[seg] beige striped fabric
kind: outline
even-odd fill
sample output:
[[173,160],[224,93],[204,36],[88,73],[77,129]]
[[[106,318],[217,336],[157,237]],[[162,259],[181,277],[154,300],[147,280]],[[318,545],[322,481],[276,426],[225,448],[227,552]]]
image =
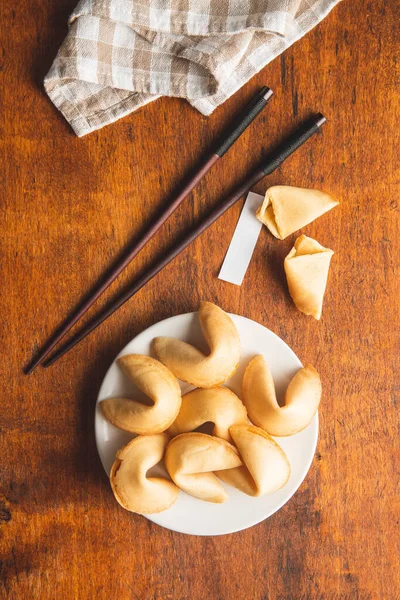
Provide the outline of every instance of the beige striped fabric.
[[161,96],[173,96],[185,98],[204,115],[208,115],[269,62],[324,18],[339,0],[82,0],[69,19],[69,31],[44,82],[45,88],[52,101],[65,117],[77,135],[82,136],[114,121]]

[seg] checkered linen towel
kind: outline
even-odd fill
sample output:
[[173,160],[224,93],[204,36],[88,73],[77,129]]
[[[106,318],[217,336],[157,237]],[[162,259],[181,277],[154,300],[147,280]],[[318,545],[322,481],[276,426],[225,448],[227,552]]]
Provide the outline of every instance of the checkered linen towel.
[[115,121],[160,96],[184,97],[204,115],[208,115],[272,60],[324,18],[340,0],[81,0],[69,20],[69,31],[44,82],[45,88],[52,101],[63,114],[77,135],[81,136]]

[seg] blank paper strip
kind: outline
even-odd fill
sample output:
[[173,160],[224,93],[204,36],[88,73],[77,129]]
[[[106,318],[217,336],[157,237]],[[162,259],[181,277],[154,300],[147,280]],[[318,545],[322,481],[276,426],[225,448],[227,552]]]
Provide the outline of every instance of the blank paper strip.
[[262,225],[255,215],[256,211],[262,203],[264,199],[261,195],[250,192],[247,197],[233,236],[222,266],[219,275],[219,279],[241,286],[252,256]]

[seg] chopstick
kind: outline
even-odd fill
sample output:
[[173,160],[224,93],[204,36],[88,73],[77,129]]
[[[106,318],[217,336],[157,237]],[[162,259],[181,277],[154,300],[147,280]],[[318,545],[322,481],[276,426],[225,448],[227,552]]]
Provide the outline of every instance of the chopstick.
[[42,365],[46,367],[50,366],[81,341],[109,317],[138,291],[223,214],[231,207],[259,181],[274,171],[293,153],[313,135],[317,133],[326,120],[322,114],[316,114],[301,125],[268,156],[259,167],[236,188],[227,198],[214,208],[204,220],[198,225],[173,249],[164,256],[136,280],[126,291],[90,322],[86,325],[61,347],[48,359]]
[[273,93],[268,87],[264,86],[258,91],[238,117],[230,125],[222,136],[218,145],[200,166],[192,175],[178,195],[160,215],[140,239],[136,241],[126,254],[114,266],[101,282],[75,309],[72,313],[59,327],[37,355],[25,369],[26,375],[34,370],[73,326],[87,311],[143,248],[148,242],[211,168],[230,148],[267,104]]

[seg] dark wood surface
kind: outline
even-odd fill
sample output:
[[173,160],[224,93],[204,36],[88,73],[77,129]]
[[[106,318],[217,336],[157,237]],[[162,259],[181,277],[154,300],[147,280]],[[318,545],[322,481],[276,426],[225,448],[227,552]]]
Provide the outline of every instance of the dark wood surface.
[[[207,120],[183,101],[163,98],[113,125],[78,140],[44,94],[41,82],[66,31],[66,20],[75,0],[2,2],[1,6],[2,46],[0,50],[1,245],[0,282],[1,329],[0,494],[0,597],[15,600],[46,599],[235,600],[383,600],[400,598],[399,495],[399,323],[400,315],[399,250],[400,172],[399,165],[399,7],[395,1],[349,1],[341,3],[322,24],[265,69]],[[290,502],[269,520],[242,533],[216,538],[199,538],[172,533],[120,508],[115,502],[95,449],[93,426],[94,403],[103,374],[117,352],[142,329],[165,317],[196,309],[199,298],[214,301],[227,310],[259,321],[280,335],[304,361],[312,363],[320,371],[324,387],[317,454],[305,482]],[[335,250],[321,323],[296,311],[287,293],[282,264],[295,236],[278,243],[264,229],[242,288],[219,281],[217,275],[241,208],[234,207],[105,324],[53,367],[24,376],[21,370],[33,353],[115,257],[160,209],[185,174],[254,91],[264,83],[276,92],[267,110],[218,164],[97,306],[104,304],[232,188],[274,143],[310,112],[320,110],[329,118],[322,135],[314,139],[254,190],[263,193],[268,185],[280,183],[325,189],[340,198],[341,205],[303,231]]]

